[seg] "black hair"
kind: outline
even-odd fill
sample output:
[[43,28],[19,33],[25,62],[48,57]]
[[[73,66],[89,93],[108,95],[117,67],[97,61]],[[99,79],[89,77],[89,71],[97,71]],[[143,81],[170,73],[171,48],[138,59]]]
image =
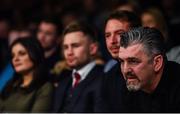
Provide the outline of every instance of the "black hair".
[[[43,65],[45,60],[44,53],[43,49],[40,44],[37,40],[36,38],[29,37],[21,38],[23,37],[19,38],[12,43],[10,47],[10,52],[11,52],[13,47],[17,44],[21,44],[27,50],[28,54],[34,65],[33,79],[29,86],[27,87],[25,88],[27,89],[24,89],[26,93],[38,88],[46,82],[48,78],[47,77],[46,69],[45,65]],[[2,96],[5,97],[9,96],[11,92],[12,92],[16,90],[16,88],[19,88],[22,83],[22,78],[21,74],[15,73],[13,77],[7,84],[3,90],[2,92]]]
[[121,21],[127,21],[130,25],[131,28],[136,27],[140,27],[141,25],[141,21],[139,16],[134,13],[129,11],[120,10],[116,10],[112,12],[108,15],[108,16],[105,21],[105,27],[107,23],[107,22],[112,19],[115,19]]
[[59,21],[57,16],[45,16],[41,19],[40,24],[43,22],[53,24],[56,28],[56,33],[58,36],[62,34],[63,28],[62,24],[60,20]]

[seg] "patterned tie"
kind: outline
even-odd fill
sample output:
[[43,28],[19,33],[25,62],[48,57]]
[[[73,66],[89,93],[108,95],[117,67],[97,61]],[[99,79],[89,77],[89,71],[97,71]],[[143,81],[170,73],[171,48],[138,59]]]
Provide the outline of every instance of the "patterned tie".
[[81,77],[79,73],[75,72],[74,74],[75,80],[73,87],[73,88],[77,87],[78,83],[79,84]]

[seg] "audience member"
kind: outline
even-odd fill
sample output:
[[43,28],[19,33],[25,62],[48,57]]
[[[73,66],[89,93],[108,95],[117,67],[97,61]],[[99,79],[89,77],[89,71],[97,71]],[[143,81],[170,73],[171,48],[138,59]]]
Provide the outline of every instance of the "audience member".
[[120,85],[124,83],[121,82],[122,79],[123,81],[121,71],[119,67],[119,63],[117,61],[119,51],[120,41],[121,40],[120,35],[123,32],[127,31],[131,28],[135,27],[140,26],[140,19],[134,13],[126,11],[115,11],[111,13],[106,20],[105,27],[105,39],[107,48],[112,57],[112,59],[108,61],[109,62],[105,65],[104,72],[106,73],[105,80],[103,85],[105,98],[103,99],[106,101],[110,112],[118,112],[122,110],[119,108],[120,98],[119,100],[120,88],[121,90]]
[[141,28],[136,28],[129,31],[121,35],[121,38],[119,54],[119,60],[121,63],[121,70],[123,74],[124,79],[126,83],[126,87],[128,88],[128,92],[121,89],[122,104],[118,106],[125,110],[121,111],[128,112],[180,112],[180,80],[179,73],[180,65],[176,63],[168,61],[165,54],[165,46],[163,42],[163,36],[160,31],[154,28],[147,28],[139,27]]
[[53,86],[49,83],[47,81],[47,76],[46,69],[44,69],[45,66],[43,65],[45,58],[44,60],[44,55],[43,50],[37,40],[32,38],[20,38],[13,42],[10,48],[12,59],[11,59],[13,67],[15,71],[15,75],[13,77],[7,84],[5,88],[0,95],[0,112],[8,113],[13,112],[18,112],[16,113],[25,112],[23,113],[32,112],[48,112],[50,111],[53,93]]
[[54,81],[55,76],[52,76],[51,72],[54,67],[56,63],[62,59],[59,46],[60,38],[61,33],[62,29],[60,25],[59,21],[58,21],[52,17],[48,17],[46,18],[41,20],[41,22],[40,22],[37,34],[37,38],[41,44],[44,50],[45,54],[45,63],[48,68],[48,71],[50,80]]
[[103,70],[103,66],[97,65],[94,59],[94,56],[97,52],[97,48],[98,48],[94,32],[86,23],[82,22],[74,22],[72,23],[66,27],[63,33],[63,40],[62,44],[63,48],[63,53],[68,66],[70,66],[72,70],[73,71],[69,73],[69,75],[64,76],[63,80],[60,81],[58,87],[55,92],[55,96],[53,112],[77,112],[99,112],[103,111],[101,95],[101,91],[100,90],[102,78]]

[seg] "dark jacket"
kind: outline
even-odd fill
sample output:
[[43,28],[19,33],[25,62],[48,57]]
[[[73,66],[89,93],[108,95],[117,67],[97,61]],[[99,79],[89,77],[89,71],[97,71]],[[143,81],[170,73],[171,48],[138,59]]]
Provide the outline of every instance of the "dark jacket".
[[[66,111],[69,112],[103,112],[103,105],[101,95],[101,87],[103,68],[102,66],[98,66],[96,65],[89,73],[85,79],[74,89],[70,99],[71,99],[69,103],[68,104],[68,108],[66,108]],[[54,101],[53,112],[63,112],[62,109],[64,105],[65,99],[66,99],[68,95],[67,93],[69,89],[67,88],[71,87],[72,83],[72,78],[71,73],[69,76],[65,76],[65,77],[61,82],[60,80],[59,85],[55,92],[55,97]]]
[[121,64],[117,63],[107,72],[106,72],[104,77],[103,78],[102,90],[103,94],[103,100],[105,103],[106,107],[106,111],[109,112],[121,112],[122,110],[120,106],[123,104],[121,104],[122,102],[122,97],[121,92],[123,91],[127,91],[125,83],[125,81],[121,72],[120,65]]
[[174,62],[167,62],[164,69],[163,74],[159,83],[155,90],[154,89],[153,93],[149,94],[142,91],[132,92],[127,92],[123,93],[122,91],[122,97],[123,103],[120,107],[123,109],[122,112],[180,112],[180,65]]

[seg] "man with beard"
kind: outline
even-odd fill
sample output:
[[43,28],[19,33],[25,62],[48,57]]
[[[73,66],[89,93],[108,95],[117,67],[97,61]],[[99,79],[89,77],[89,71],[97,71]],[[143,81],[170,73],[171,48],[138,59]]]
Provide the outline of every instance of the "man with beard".
[[168,61],[165,54],[165,46],[163,42],[163,37],[161,33],[157,30],[153,28],[147,28],[139,27],[141,28],[136,28],[129,31],[121,35],[121,38],[119,54],[119,60],[121,63],[121,69],[123,76],[126,81],[126,86],[130,92],[122,92],[122,106],[125,112],[180,112],[180,76],[179,78],[180,70],[180,65],[176,63]]
[[106,63],[104,70],[105,73],[103,87],[103,94],[104,100],[106,103],[104,104],[107,104],[107,111],[110,112],[121,112],[121,110],[119,107],[121,101],[120,96],[121,85],[122,85],[125,83],[121,73],[120,66],[120,62],[119,64],[117,60],[118,58],[119,48],[121,39],[120,36],[121,33],[127,31],[131,28],[140,26],[140,20],[138,16],[131,12],[125,11],[120,11],[116,10],[118,11],[113,11],[107,18],[105,22],[105,38],[106,44],[108,51],[112,57],[113,58]]

